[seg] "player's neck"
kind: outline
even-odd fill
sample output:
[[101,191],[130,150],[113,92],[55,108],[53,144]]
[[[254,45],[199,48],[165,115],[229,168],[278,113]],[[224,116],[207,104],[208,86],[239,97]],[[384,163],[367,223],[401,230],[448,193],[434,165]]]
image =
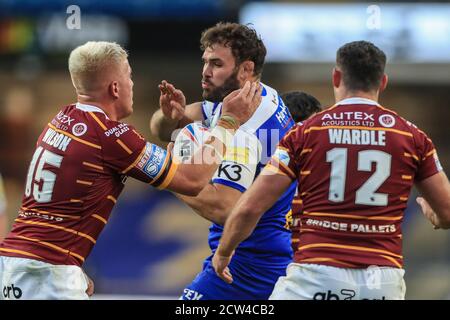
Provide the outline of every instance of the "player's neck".
[[252,83],[253,82],[260,81],[260,78],[256,76],[252,76],[250,77],[249,77],[245,79],[240,82],[240,88],[243,88],[246,82],[249,81]]
[[95,106],[103,110],[104,112],[110,120],[117,121],[117,116],[115,112],[113,110],[115,109],[111,106],[110,106],[106,103],[102,102],[97,99],[93,97],[88,95],[78,94],[77,99],[78,102],[82,104],[90,105]]
[[351,98],[363,98],[378,102],[378,92],[374,92],[356,91],[345,91],[341,93],[336,93],[335,100],[336,98],[336,103],[343,100]]

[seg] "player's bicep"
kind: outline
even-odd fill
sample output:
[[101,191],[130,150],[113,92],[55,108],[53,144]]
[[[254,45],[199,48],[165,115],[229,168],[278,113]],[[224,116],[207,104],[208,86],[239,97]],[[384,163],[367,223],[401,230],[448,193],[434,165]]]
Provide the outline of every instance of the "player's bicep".
[[274,205],[275,203],[292,184],[292,179],[286,175],[282,174],[274,174],[265,170],[264,169],[252,185],[242,197],[239,204],[243,210],[254,214],[260,216]]
[[250,186],[253,183],[256,173],[257,164],[259,159],[259,151],[256,139],[251,140],[246,143],[241,139],[236,141],[236,145],[228,149],[224,158],[212,180],[216,184],[221,184],[237,190],[244,193]]
[[255,170],[251,166],[233,162],[225,161],[221,163],[212,180],[213,183],[217,185],[224,185],[230,188],[237,189],[240,193],[245,192],[249,188],[253,181],[255,174]]

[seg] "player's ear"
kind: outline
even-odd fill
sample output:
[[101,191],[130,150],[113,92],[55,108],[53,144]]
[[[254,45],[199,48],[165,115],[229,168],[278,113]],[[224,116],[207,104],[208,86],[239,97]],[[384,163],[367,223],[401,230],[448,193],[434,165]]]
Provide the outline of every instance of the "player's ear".
[[114,82],[111,82],[108,88],[109,94],[113,97],[117,99],[118,97],[119,99],[119,85],[117,81],[112,81]]
[[341,83],[342,78],[342,74],[340,70],[339,70],[335,67],[334,69],[333,67],[332,78],[333,85],[335,88],[339,88]]
[[380,88],[379,91],[381,92],[385,90],[387,86],[388,82],[388,78],[387,74],[384,74],[381,80]]
[[241,81],[245,81],[252,77],[254,74],[254,62],[248,60],[241,63],[239,72],[240,74],[240,79]]

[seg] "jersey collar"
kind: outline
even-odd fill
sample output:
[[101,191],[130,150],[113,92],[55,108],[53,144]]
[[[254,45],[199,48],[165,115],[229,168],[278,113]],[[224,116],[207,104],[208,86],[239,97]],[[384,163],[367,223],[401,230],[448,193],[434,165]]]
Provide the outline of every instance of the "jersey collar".
[[340,101],[335,105],[343,105],[362,104],[375,105],[379,106],[379,104],[377,102],[370,99],[359,97],[352,97]]
[[100,108],[96,106],[84,104],[77,102],[76,104],[76,108],[83,111],[88,112],[98,112],[103,113],[108,120],[110,120],[109,119],[105,112]]

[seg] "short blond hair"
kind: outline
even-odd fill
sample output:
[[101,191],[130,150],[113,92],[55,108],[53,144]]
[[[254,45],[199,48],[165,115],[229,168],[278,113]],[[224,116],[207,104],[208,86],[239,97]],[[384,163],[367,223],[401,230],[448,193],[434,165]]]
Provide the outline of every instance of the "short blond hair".
[[128,53],[118,44],[114,42],[98,41],[90,41],[74,49],[69,56],[68,65],[73,84],[78,93],[78,91],[84,92],[93,90],[102,84],[99,82],[103,74],[112,67],[116,67],[122,63],[128,57]]

